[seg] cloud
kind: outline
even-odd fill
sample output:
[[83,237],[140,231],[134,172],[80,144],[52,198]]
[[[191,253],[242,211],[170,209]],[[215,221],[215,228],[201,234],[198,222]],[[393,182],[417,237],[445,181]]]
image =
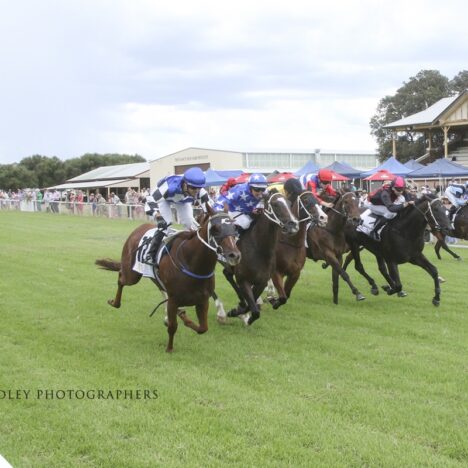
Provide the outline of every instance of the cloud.
[[0,116],[0,162],[11,162],[36,153],[66,158],[79,156],[85,152],[117,152],[138,153],[150,159],[191,145],[244,150],[286,150],[322,148],[374,150],[375,144],[370,136],[368,123],[382,97],[393,92],[421,69],[437,69],[450,78],[459,72],[468,33],[465,28],[455,27],[468,11],[466,4],[457,0],[442,4],[434,0],[407,2],[397,0],[391,3],[379,1],[343,2],[333,0],[319,4],[295,0],[288,2],[240,0],[231,4],[212,1],[80,0],[38,2],[18,0],[4,6],[0,20],[0,98],[3,110]]

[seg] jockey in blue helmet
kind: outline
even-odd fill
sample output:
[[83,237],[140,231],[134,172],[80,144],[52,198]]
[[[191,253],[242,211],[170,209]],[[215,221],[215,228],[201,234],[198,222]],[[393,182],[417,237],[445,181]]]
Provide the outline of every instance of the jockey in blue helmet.
[[214,206],[215,210],[220,211],[224,209],[224,204],[228,204],[228,210],[230,214],[235,220],[235,224],[242,230],[247,230],[252,222],[252,214],[256,213],[264,207],[263,202],[263,196],[267,189],[267,178],[262,174],[256,173],[251,175],[246,183],[238,184],[228,190],[228,192],[219,196]]
[[146,260],[151,263],[154,254],[158,249],[162,239],[167,232],[166,227],[173,222],[172,208],[174,207],[180,224],[183,224],[186,229],[196,229],[198,225],[195,220],[193,214],[193,206],[195,202],[203,203],[208,201],[208,194],[204,187],[206,183],[205,175],[201,169],[197,167],[192,167],[185,171],[184,175],[173,175],[162,178],[157,184],[155,189],[150,196],[146,197],[145,211],[147,215],[155,217],[157,221],[159,230],[153,238],[151,245],[148,251]]

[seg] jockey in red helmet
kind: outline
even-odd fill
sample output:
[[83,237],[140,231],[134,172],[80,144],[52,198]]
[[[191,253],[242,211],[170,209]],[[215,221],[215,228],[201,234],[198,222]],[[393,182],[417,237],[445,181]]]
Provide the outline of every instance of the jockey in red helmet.
[[331,207],[333,206],[333,204],[322,200],[318,194],[318,192],[327,194],[331,197],[336,197],[337,193],[334,189],[332,185],[332,174],[329,170],[325,169],[320,169],[316,175],[309,176],[305,188],[312,192],[322,206]]
[[363,205],[377,216],[371,236],[376,240],[380,240],[378,234],[378,230],[390,219],[394,218],[398,212],[410,205],[414,205],[414,201],[408,201],[408,196],[405,192],[406,187],[406,183],[403,177],[397,176],[390,184],[386,184],[381,187],[369,195],[367,202]]

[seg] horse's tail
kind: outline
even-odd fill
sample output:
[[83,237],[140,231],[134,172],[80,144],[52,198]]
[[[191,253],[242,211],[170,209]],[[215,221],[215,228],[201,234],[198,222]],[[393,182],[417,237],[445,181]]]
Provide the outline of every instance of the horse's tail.
[[120,271],[121,267],[121,262],[119,262],[109,259],[96,259],[95,264],[100,266],[103,269],[113,271]]

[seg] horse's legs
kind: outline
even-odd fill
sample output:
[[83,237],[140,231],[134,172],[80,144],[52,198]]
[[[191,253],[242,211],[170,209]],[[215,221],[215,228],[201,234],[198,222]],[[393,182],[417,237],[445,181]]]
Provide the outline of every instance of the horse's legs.
[[[227,269],[224,269],[223,272],[227,280],[231,285],[234,290],[238,296],[239,302],[238,308],[232,309],[228,313],[228,317],[234,317],[245,312],[248,307],[245,297],[240,287],[235,280],[233,272]],[[242,311],[244,308],[244,312]]]
[[182,321],[183,321],[184,325],[192,329],[199,334],[205,333],[208,329],[208,322],[207,318],[208,312],[208,308],[209,304],[207,299],[205,302],[196,305],[196,311],[199,324],[200,325],[196,325],[193,321],[189,319],[184,311],[180,312],[178,314]]
[[178,326],[177,319],[177,315],[178,309],[176,304],[173,299],[169,297],[167,305],[167,311],[168,315],[167,324],[167,329],[169,337],[168,344],[166,350],[168,352],[173,352],[173,344],[174,336],[177,330]]
[[440,306],[440,295],[441,291],[440,286],[440,282],[437,268],[432,264],[429,261],[421,252],[418,256],[410,260],[410,263],[419,266],[425,270],[430,275],[431,275],[434,281],[435,290],[435,294],[432,300],[434,306]]
[[[379,271],[387,282],[387,285],[382,286],[382,289],[390,295],[395,293],[399,290],[397,290],[396,280],[392,273],[389,273],[390,267],[389,265],[388,269],[386,263],[382,256],[376,256]],[[398,278],[399,283],[399,273],[397,272],[396,274]]]
[[346,271],[347,266],[348,266],[352,259],[354,259],[355,269],[357,271],[366,279],[371,287],[371,294],[375,295],[379,295],[379,290],[375,281],[371,276],[369,276],[365,270],[360,257],[359,247],[355,246],[350,246],[351,251],[346,258],[343,266],[343,270]]
[[[384,288],[389,295],[397,293],[399,297],[405,297],[407,294],[402,290],[402,286],[399,273],[398,264],[394,262],[387,262],[389,278],[390,278],[392,282],[389,288]],[[382,262],[385,268],[385,263],[382,258]]]
[[283,282],[283,276],[279,272],[275,271],[272,276],[273,285],[276,289],[278,293],[278,298],[272,297],[269,300],[269,301],[274,309],[278,309],[281,305],[285,304],[287,300],[287,296],[285,290]]
[[462,258],[450,249],[448,247],[444,239],[440,240],[437,240],[437,241],[434,248],[437,256],[439,260],[441,260],[440,251],[441,246],[445,251],[446,251],[453,257],[458,260]]
[[120,308],[121,304],[122,295],[123,287],[126,286],[130,286],[138,283],[142,276],[141,274],[137,273],[132,270],[129,273],[123,264],[119,272],[116,295],[114,299],[108,299],[108,304],[116,308]]
[[289,299],[291,295],[292,290],[299,279],[300,277],[300,270],[288,275],[285,282],[285,288],[286,297]]
[[[339,280],[339,275],[346,282],[355,296],[357,300],[364,300],[365,298],[360,292],[354,285],[351,281],[350,277],[342,266],[342,255],[335,255],[331,252],[325,252],[324,256],[326,261],[332,268],[332,278],[333,300],[334,304],[338,304]],[[351,254],[346,258],[347,265],[350,261],[349,258]],[[365,276],[366,274],[363,268],[364,274]],[[369,277],[372,282],[372,278]],[[360,255],[359,260],[360,262]]]
[[226,324],[227,316],[222,302],[219,298],[215,291],[214,290],[211,296],[214,300],[217,313],[216,317],[218,322],[222,324]]

